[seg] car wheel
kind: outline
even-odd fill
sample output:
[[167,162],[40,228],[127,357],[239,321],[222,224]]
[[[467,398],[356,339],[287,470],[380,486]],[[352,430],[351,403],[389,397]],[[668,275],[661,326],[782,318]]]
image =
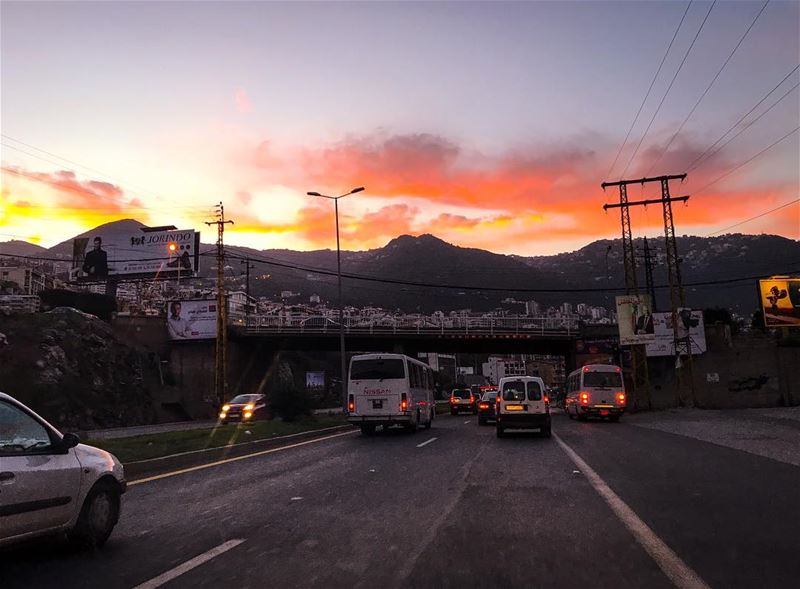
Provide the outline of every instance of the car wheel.
[[541,436],[547,438],[551,438],[552,435],[551,426],[549,423],[547,426],[541,429]]
[[619,415],[613,415],[609,417],[609,421],[614,423],[619,422],[621,416]]
[[118,520],[120,509],[120,493],[111,483],[103,482],[98,482],[87,495],[80,512],[76,525],[68,534],[70,541],[85,547],[98,548],[105,544]]
[[503,438],[505,434],[505,433],[503,428],[498,426],[497,428],[496,426],[496,436],[499,438]]
[[458,413],[458,411],[453,409],[451,409],[451,414],[452,416],[456,416]]
[[577,419],[582,422],[583,422],[587,421],[588,417],[586,414],[577,414]]
[[428,421],[423,425],[424,430],[428,430],[431,428],[433,419],[433,413],[432,411],[429,415]]
[[362,424],[360,427],[362,435],[366,435],[367,436],[372,435],[375,433],[376,427],[375,425],[367,424]]

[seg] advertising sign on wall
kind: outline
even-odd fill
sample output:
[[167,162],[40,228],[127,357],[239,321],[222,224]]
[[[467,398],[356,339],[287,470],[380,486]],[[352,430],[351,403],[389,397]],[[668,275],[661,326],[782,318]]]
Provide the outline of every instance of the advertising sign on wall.
[[800,327],[800,277],[777,278],[759,280],[759,290],[765,325],[769,328],[776,327]]
[[217,300],[176,300],[167,303],[167,326],[170,339],[176,340],[216,339]]
[[616,304],[621,345],[631,345],[653,343],[655,339],[651,299],[649,295],[627,295],[616,297]]
[[325,372],[306,372],[306,389],[310,391],[320,391],[324,390],[325,386]]
[[[692,355],[706,353],[706,342],[702,311],[683,308],[678,310],[678,329],[677,338],[684,339],[688,336],[691,343]],[[674,337],[671,312],[653,313],[655,341],[646,346],[647,356],[653,357],[658,356],[675,356]]]
[[144,230],[137,233],[104,235],[100,234],[73,239],[73,257],[71,273],[72,278],[82,281],[102,281],[114,276],[137,277],[175,277],[179,274],[187,277],[196,273],[199,263],[199,252],[200,234],[192,229],[184,230]]

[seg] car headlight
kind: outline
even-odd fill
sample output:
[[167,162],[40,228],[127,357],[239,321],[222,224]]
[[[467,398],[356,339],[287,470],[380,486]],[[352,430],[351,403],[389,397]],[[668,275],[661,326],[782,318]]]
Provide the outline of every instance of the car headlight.
[[244,418],[247,419],[248,419],[252,416],[252,412],[248,411],[247,410],[244,414]]
[[219,417],[220,419],[224,419],[226,417],[226,413],[227,412],[223,411],[219,413]]
[[226,404],[222,406],[222,412],[226,412],[230,410],[230,405]]
[[250,404],[245,405],[244,409],[246,410],[244,411],[252,411],[254,408],[254,404],[250,403]]

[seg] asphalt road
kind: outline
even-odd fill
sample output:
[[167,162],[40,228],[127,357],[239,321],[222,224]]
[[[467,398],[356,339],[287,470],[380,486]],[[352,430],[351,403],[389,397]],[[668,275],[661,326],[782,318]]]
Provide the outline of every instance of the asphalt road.
[[[411,435],[397,431],[366,438],[354,432],[243,460],[133,485],[124,498],[124,514],[105,549],[92,553],[78,552],[54,539],[0,552],[0,587],[78,587],[131,588],[169,574],[168,587],[671,587],[675,579],[666,573],[671,561],[697,576],[683,587],[797,587],[800,571],[797,549],[800,544],[800,467],[702,441],[626,423],[577,423],[557,414],[552,430],[564,444],[526,434],[497,440],[493,427],[479,427],[474,416],[439,416],[432,430]],[[606,485],[622,506],[613,510],[596,485]],[[631,531],[639,524],[654,538],[649,544]],[[590,467],[583,470],[569,457],[569,448]],[[619,513],[627,508],[638,523],[624,522]]]

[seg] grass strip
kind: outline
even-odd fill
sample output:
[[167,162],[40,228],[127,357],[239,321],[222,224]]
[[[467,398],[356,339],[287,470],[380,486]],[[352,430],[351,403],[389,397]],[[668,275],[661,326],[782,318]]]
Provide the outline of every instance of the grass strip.
[[297,433],[315,430],[347,424],[343,415],[328,416],[319,415],[290,422],[285,422],[278,419],[241,424],[229,424],[213,428],[205,428],[161,433],[122,438],[89,440],[88,444],[109,451],[124,463],[161,457],[179,453],[243,443]]

